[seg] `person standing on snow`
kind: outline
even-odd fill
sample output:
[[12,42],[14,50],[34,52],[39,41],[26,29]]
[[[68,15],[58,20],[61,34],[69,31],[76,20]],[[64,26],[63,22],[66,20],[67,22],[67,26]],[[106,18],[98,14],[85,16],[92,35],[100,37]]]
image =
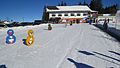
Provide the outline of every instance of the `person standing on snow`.
[[107,20],[107,23],[109,23],[109,17]]
[[104,30],[107,30],[108,28],[108,24],[106,19],[105,18],[103,25]]
[[90,17],[89,19],[89,23],[91,26],[92,22],[92,19]]

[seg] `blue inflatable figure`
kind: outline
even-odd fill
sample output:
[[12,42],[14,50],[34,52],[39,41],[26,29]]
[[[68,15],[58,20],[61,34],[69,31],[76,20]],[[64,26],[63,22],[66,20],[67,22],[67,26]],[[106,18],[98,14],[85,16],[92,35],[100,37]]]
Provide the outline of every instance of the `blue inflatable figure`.
[[14,31],[11,29],[10,28],[7,32],[8,36],[6,38],[6,43],[8,44],[12,44],[16,42],[16,37],[14,35]]

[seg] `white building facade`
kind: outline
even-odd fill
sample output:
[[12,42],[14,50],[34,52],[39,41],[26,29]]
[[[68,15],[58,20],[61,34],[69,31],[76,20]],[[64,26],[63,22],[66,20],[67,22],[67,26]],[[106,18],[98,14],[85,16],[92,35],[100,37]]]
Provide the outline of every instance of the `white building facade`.
[[[78,22],[79,24],[80,20],[84,20],[83,19],[88,17],[90,15],[87,13],[91,12],[95,12],[96,14],[96,11],[92,11],[88,6],[49,6],[47,7],[46,8],[46,12],[48,13],[48,17],[49,19],[54,18],[60,18],[61,20],[66,20],[66,22]],[[64,21],[60,21],[62,22]]]
[[61,13],[57,12],[50,12],[49,15],[49,19],[52,18],[60,17],[61,18],[81,18],[88,17],[88,13],[86,12],[59,12]]

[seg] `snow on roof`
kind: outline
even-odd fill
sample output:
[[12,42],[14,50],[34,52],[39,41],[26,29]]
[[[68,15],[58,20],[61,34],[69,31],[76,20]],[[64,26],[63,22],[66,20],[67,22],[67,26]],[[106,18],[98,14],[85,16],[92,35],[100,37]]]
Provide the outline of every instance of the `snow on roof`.
[[99,12],[94,10],[93,10],[90,12]]
[[[53,9],[51,8],[49,9],[50,6],[46,8],[47,10],[47,12],[51,12],[64,11],[92,11],[88,6],[84,6],[83,5],[79,6],[54,6],[59,9]],[[52,5],[52,7],[53,7],[53,6]]]

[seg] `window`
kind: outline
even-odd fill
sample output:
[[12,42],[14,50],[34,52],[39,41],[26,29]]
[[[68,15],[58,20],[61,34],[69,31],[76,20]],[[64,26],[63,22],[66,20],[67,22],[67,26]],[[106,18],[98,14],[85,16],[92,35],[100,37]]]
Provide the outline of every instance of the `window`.
[[71,12],[71,16],[74,16],[73,12],[72,14]]
[[68,14],[64,14],[64,16],[68,16]]
[[77,16],[81,16],[81,14],[77,14]]
[[52,16],[57,16],[54,14],[52,14]]
[[62,14],[58,14],[58,16],[62,16]]
[[85,14],[84,12],[83,16],[87,16],[89,14]]

